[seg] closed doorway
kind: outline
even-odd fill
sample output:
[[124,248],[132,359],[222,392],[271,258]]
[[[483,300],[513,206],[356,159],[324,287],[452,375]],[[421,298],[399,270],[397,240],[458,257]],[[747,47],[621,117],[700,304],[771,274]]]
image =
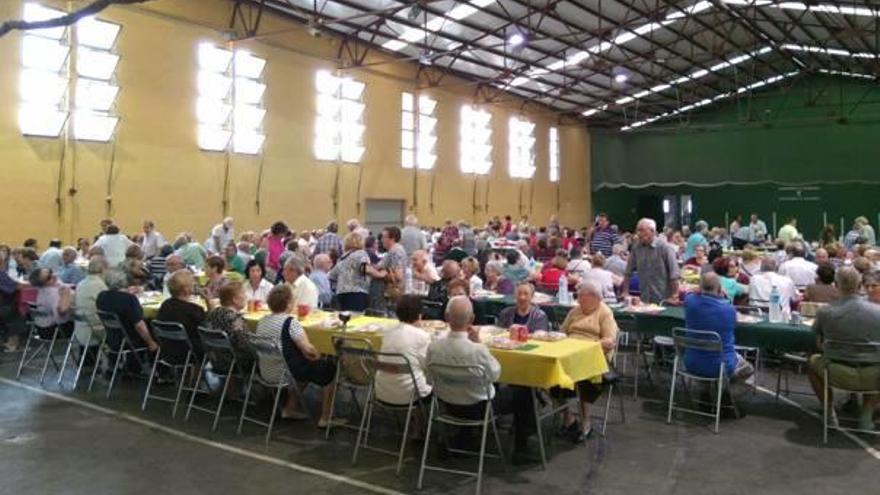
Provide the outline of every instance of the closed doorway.
[[366,205],[365,226],[374,236],[378,236],[383,228],[389,226],[393,226],[402,227],[404,218],[405,204],[404,200],[384,199],[366,199]]

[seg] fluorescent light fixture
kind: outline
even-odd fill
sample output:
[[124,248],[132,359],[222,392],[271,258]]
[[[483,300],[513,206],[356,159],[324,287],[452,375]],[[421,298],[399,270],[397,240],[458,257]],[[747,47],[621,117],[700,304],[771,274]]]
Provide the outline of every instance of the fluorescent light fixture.
[[879,58],[877,54],[866,52],[852,52],[848,50],[839,48],[827,48],[815,46],[792,44],[783,44],[782,48],[786,50],[823,54],[835,56],[840,56],[854,58],[875,59]]
[[408,27],[399,34],[397,39],[392,39],[382,44],[382,47],[391,51],[400,51],[411,43],[424,39],[429,32],[437,32],[444,28],[451,18],[454,21],[459,21],[472,15],[478,11],[478,8],[483,8],[493,3],[497,0],[472,0],[468,3],[460,3],[445,14],[445,16],[436,16],[424,24],[424,30],[420,27],[416,28]]
[[615,75],[614,76],[614,82],[618,84],[622,84],[628,81],[629,77],[626,73],[619,73]]

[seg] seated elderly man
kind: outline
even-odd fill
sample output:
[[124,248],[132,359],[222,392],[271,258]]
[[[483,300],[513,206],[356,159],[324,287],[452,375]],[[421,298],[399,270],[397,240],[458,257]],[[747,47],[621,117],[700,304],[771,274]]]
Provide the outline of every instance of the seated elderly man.
[[459,263],[452,260],[445,260],[441,267],[441,279],[431,284],[427,299],[433,301],[445,303],[449,297],[448,294],[449,283],[454,280],[459,279],[461,271]]
[[713,377],[718,376],[719,366],[723,362],[726,374],[732,383],[744,380],[755,372],[751,364],[735,351],[736,310],[723,294],[721,278],[717,273],[707,272],[702,275],[700,283],[700,291],[687,296],[684,302],[686,329],[711,331],[719,334],[724,348],[720,362],[717,353],[690,349],[685,351],[684,364],[687,371],[700,376]]
[[318,307],[319,293],[317,286],[310,280],[306,274],[306,262],[297,256],[291,256],[284,264],[282,273],[284,282],[290,285],[293,292],[294,302],[294,308],[303,305],[308,305],[310,312]]
[[807,287],[804,296],[804,301],[812,302],[827,303],[834,302],[840,298],[839,291],[834,285],[835,270],[833,265],[828,262],[819,262],[817,269],[815,282]]
[[[152,337],[144,320],[142,308],[136,296],[127,291],[127,276],[119,269],[110,269],[105,275],[107,290],[99,293],[96,299],[96,306],[97,310],[116,314],[128,334],[133,340],[135,346],[146,346],[152,353],[158,349],[158,344]],[[123,337],[114,333],[108,334],[107,343],[111,349],[119,349]]]
[[163,297],[167,298],[170,297],[170,292],[168,288],[168,281],[173,273],[179,270],[187,268],[181,256],[175,254],[167,256],[165,266],[166,264],[166,271],[162,281]]
[[749,304],[763,308],[768,308],[770,297],[773,287],[776,287],[780,294],[780,300],[783,314],[786,319],[790,316],[791,301],[796,298],[796,290],[793,282],[790,278],[776,273],[777,261],[774,257],[765,257],[761,262],[761,271],[757,274],[751,277],[749,285]]
[[440,276],[427,251],[423,250],[416,250],[411,256],[412,281],[407,293],[412,295],[427,296],[431,285],[440,280]]
[[[821,350],[825,341],[830,341],[858,343],[880,342],[880,307],[858,296],[862,277],[857,270],[850,267],[843,267],[835,274],[835,282],[841,295],[841,299],[819,310],[813,326],[817,336],[817,347]],[[816,396],[822,401],[824,394],[824,383],[823,372],[827,368],[831,376],[832,382],[850,390],[876,390],[880,384],[880,366],[866,366],[829,363],[821,353],[811,356],[808,376]],[[865,394],[863,398],[863,403],[859,423],[861,429],[874,430],[873,414],[876,404],[880,401],[878,396]],[[833,405],[833,398],[829,390],[829,405]]]
[[89,261],[88,270],[88,275],[76,285],[74,296],[75,319],[74,336],[78,343],[84,347],[90,347],[99,343],[103,336],[104,328],[96,312],[97,308],[96,303],[99,294],[108,289],[103,276],[107,266],[106,261],[101,257],[94,257]]
[[536,288],[530,283],[524,281],[517,285],[515,292],[516,304],[517,305],[505,308],[499,313],[497,321],[498,326],[504,328],[508,328],[513,325],[523,325],[527,327],[530,333],[549,330],[549,321],[545,312],[536,305],[531,302]]
[[[618,328],[611,309],[603,302],[603,289],[592,281],[580,283],[577,289],[577,305],[569,312],[561,326],[561,331],[571,337],[600,343],[606,359],[611,360],[617,344]],[[602,391],[601,385],[597,385],[589,380],[584,380],[576,383],[581,400],[580,415],[584,424],[580,424],[569,410],[564,410],[563,431],[573,443],[579,443],[592,436],[591,417],[591,406],[599,397]],[[557,388],[550,391],[556,398],[568,398],[573,396],[573,392]]]
[[313,268],[309,278],[319,290],[319,302],[324,308],[329,307],[333,294],[328,274],[332,267],[332,261],[328,254],[318,254],[313,261]]
[[[496,393],[494,387],[490,387],[488,399],[484,387],[472,388],[462,386],[456,389],[434,390],[440,400],[446,404],[448,414],[470,419],[482,419],[487,405],[487,399],[491,400],[496,414],[505,414],[512,413],[514,417],[514,445],[513,462],[518,464],[538,461],[537,457],[528,449],[528,438],[535,429],[532,395],[529,389],[524,387],[502,387]],[[449,300],[445,314],[450,330],[448,336],[434,341],[427,347],[426,366],[430,373],[432,365],[473,366],[482,368],[489,380],[496,382],[501,374],[500,364],[480,340],[479,333],[472,325],[474,314],[471,302],[467,297],[459,296]],[[460,436],[459,441],[467,439]]]
[[58,271],[59,279],[62,283],[70,285],[75,285],[85,278],[85,273],[75,262],[77,258],[78,254],[77,250],[69,245],[62,250],[62,265]]
[[780,265],[779,269],[779,273],[790,278],[798,289],[804,289],[815,280],[817,265],[805,259],[805,249],[803,243],[799,242],[792,242],[786,250],[791,258]]
[[605,268],[618,276],[623,277],[625,272],[627,263],[626,254],[627,254],[625,246],[622,244],[615,244],[612,248],[612,256],[607,259],[605,264]]

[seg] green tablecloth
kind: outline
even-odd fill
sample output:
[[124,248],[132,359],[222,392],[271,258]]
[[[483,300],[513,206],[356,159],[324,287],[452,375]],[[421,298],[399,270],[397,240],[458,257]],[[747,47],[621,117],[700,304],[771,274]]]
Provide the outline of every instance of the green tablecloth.
[[[784,352],[807,352],[815,350],[815,333],[809,326],[774,323],[766,321],[755,323],[739,323],[736,328],[736,344],[740,345]],[[624,330],[635,331],[644,335],[670,335],[672,327],[684,327],[684,309],[680,307],[669,307],[657,314],[648,314],[630,313],[615,309],[615,316],[620,316],[619,321]],[[502,309],[515,303],[512,297],[493,299],[479,298],[474,301],[474,308],[478,322],[485,322],[487,316],[497,316]],[[551,320],[561,323],[572,307],[552,303],[540,305]],[[635,328],[628,328],[623,320],[630,315],[635,319]]]

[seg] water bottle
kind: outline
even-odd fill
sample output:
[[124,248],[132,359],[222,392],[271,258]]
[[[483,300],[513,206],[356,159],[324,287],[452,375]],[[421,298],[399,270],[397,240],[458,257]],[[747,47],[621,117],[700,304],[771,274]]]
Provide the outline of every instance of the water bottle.
[[569,304],[569,300],[568,289],[567,281],[561,277],[558,284],[557,299],[558,303],[565,305]]
[[769,298],[769,321],[772,323],[777,323],[782,322],[783,316],[782,317],[781,301],[781,297],[777,287],[773,285]]
[[404,294],[411,294],[412,292],[413,278],[412,269],[409,265],[405,269]]

